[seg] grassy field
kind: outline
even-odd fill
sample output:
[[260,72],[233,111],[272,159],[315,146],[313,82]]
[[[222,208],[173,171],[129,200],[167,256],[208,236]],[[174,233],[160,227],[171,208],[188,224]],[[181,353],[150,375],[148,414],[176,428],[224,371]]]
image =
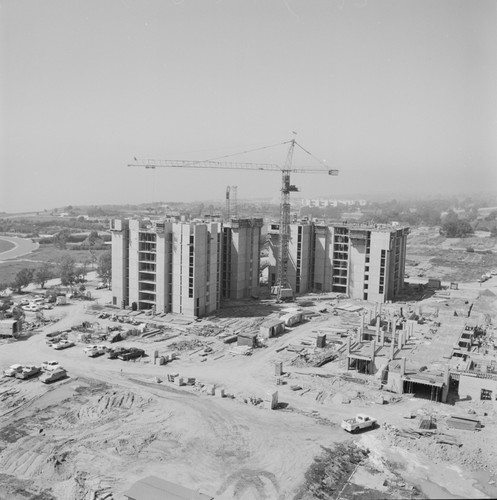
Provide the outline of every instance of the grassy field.
[[7,241],[0,239],[0,253],[10,250],[13,248],[14,248],[14,244],[8,241]]
[[[71,257],[78,263],[83,263],[86,261],[91,261],[91,256],[88,250],[61,250],[51,245],[41,245],[40,248],[25,256],[16,259],[10,260],[0,264],[0,283],[8,283],[12,282],[16,274],[23,268],[34,269],[38,268],[42,262],[56,263],[60,258],[67,255]],[[95,253],[97,260],[101,254],[106,252],[106,250],[97,250]]]

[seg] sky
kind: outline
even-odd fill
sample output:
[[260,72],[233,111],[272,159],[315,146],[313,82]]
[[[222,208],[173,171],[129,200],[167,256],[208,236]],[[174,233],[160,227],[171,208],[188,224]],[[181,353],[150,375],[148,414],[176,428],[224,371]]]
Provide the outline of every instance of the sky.
[[339,177],[293,173],[291,182],[300,188],[299,197],[347,198],[357,196],[445,195],[497,190],[497,0],[9,0],[0,0],[0,211],[18,212],[73,205],[91,205],[224,199],[226,185],[238,185],[238,198],[278,198],[282,176],[277,172],[173,168],[150,170],[127,166],[136,157],[170,160],[206,160],[275,144],[279,146],[225,159],[231,161],[285,164],[289,140],[295,138],[313,157],[296,148],[292,167],[339,168]]

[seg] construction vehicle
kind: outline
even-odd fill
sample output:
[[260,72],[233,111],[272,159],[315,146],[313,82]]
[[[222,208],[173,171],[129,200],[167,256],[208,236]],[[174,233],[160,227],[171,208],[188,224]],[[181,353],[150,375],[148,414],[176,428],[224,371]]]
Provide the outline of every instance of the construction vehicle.
[[[198,168],[236,169],[266,171],[281,171],[282,179],[280,211],[278,263],[277,270],[276,286],[271,288],[271,293],[275,294],[278,300],[292,300],[294,296],[293,291],[288,282],[288,273],[289,257],[288,253],[290,234],[290,222],[291,216],[290,193],[299,191],[297,187],[290,182],[290,173],[309,173],[333,175],[338,175],[338,170],[328,168],[322,161],[317,159],[293,139],[276,145],[277,146],[289,144],[289,148],[284,165],[280,166],[276,164],[258,163],[222,162],[216,160],[272,147],[268,146],[225,156],[217,159],[202,161],[172,160],[140,159],[134,157],[134,163],[128,164],[128,167],[143,167],[151,170],[160,167]],[[314,158],[326,168],[293,168],[292,163],[295,146],[297,146],[307,154]]]
[[375,419],[364,414],[358,414],[355,418],[347,419],[342,420],[341,427],[348,432],[353,433],[357,432],[360,430],[374,427],[376,423],[376,419]]

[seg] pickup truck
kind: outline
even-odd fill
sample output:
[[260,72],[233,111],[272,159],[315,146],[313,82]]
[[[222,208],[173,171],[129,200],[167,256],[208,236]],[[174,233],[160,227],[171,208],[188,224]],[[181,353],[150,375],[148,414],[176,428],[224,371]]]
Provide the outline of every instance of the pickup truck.
[[3,371],[5,377],[6,376],[11,377],[15,377],[16,374],[21,372],[23,369],[23,365],[19,364],[16,364],[12,365]]
[[351,433],[354,433],[362,429],[374,427],[376,423],[376,419],[375,419],[363,414],[358,414],[355,418],[349,419],[344,419],[341,424],[342,428]]
[[16,373],[15,376],[16,378],[25,380],[30,378],[33,377],[39,373],[40,373],[41,369],[39,366],[32,365],[28,365],[23,367],[22,371]]
[[127,361],[131,359],[135,359],[141,357],[145,354],[145,351],[141,349],[132,347],[126,351],[118,355],[118,359],[125,361]]

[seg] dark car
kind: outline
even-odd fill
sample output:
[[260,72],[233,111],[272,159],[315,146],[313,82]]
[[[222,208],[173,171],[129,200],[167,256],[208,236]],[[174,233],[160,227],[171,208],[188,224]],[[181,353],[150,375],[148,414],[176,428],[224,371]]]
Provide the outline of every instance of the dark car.
[[126,352],[118,355],[118,358],[126,361],[132,359],[138,358],[144,355],[145,353],[146,352],[142,349],[136,348],[131,348]]
[[117,359],[119,355],[121,355],[129,351],[131,349],[123,347],[122,347],[119,347],[115,348],[111,348],[108,353],[107,358],[110,359]]

